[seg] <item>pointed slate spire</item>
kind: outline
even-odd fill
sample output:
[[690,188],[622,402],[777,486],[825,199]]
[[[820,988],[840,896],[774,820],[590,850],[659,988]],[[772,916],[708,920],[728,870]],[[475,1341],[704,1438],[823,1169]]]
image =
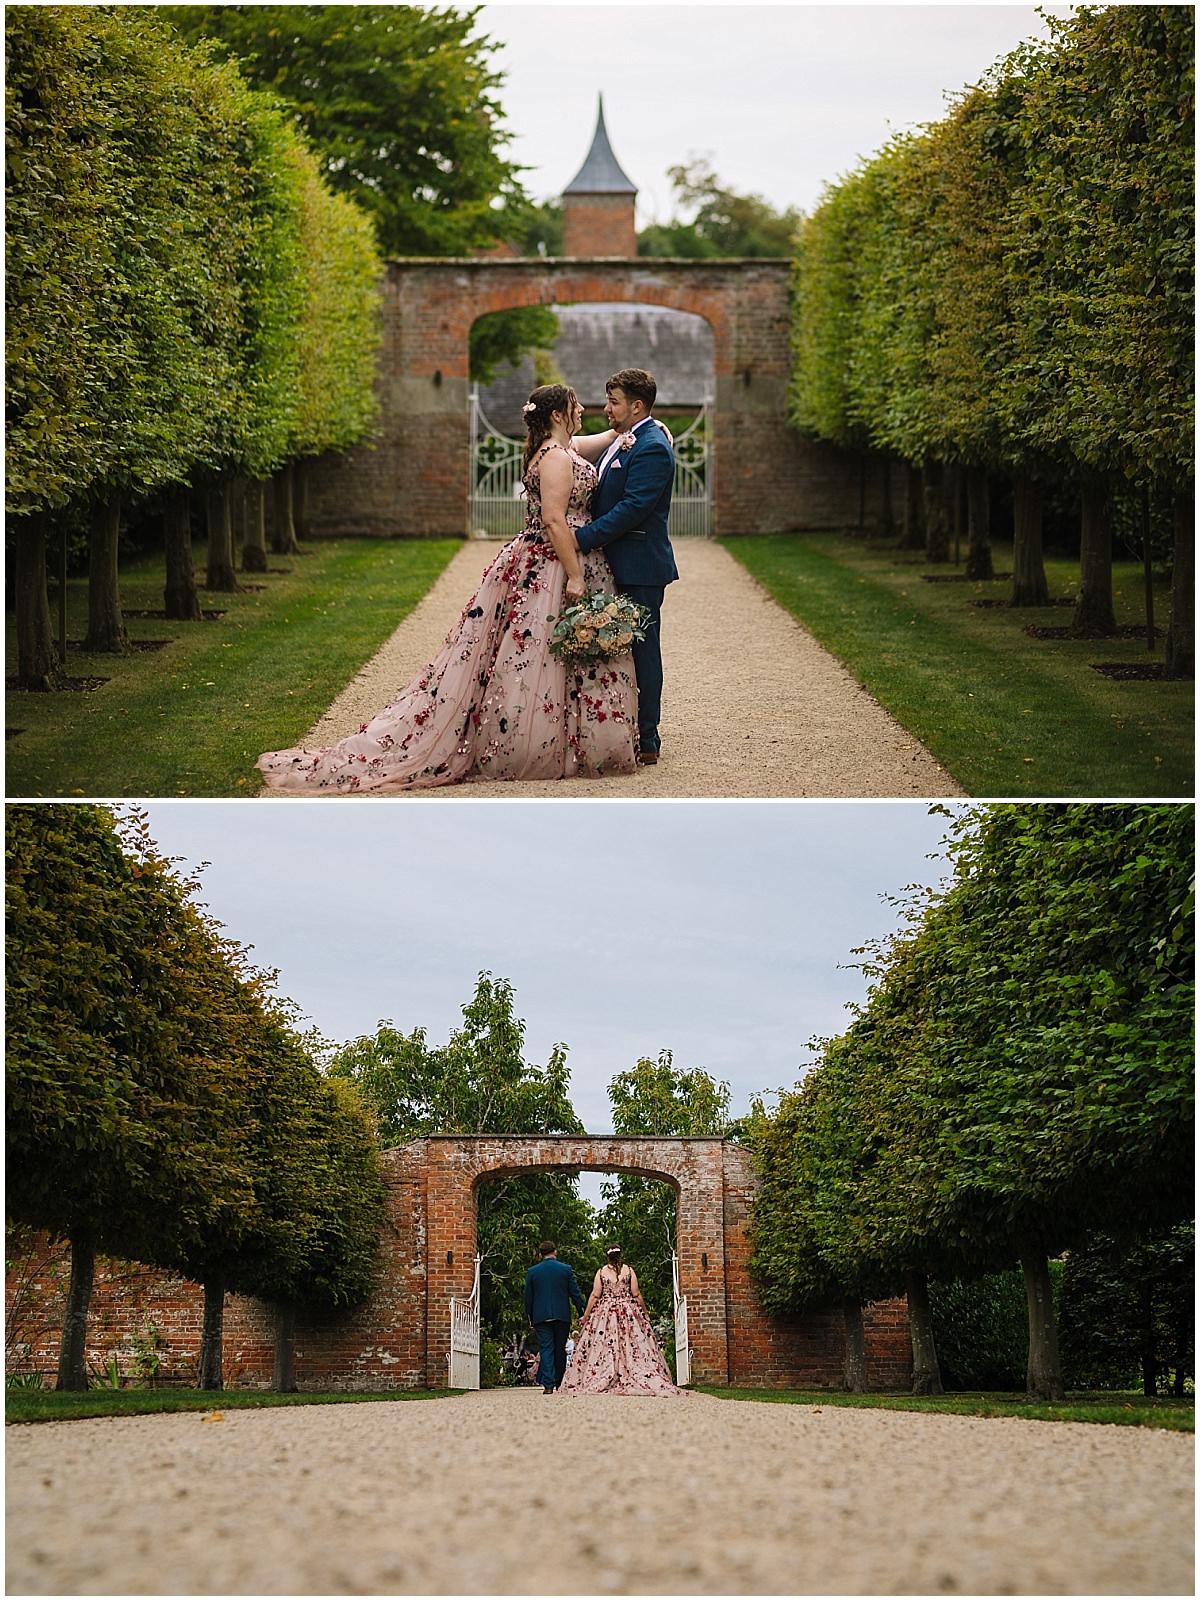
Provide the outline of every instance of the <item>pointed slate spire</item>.
[[564,195],[613,194],[636,195],[637,189],[621,168],[611,148],[605,126],[602,95],[600,95],[597,125],[590,150],[580,170],[563,192]]

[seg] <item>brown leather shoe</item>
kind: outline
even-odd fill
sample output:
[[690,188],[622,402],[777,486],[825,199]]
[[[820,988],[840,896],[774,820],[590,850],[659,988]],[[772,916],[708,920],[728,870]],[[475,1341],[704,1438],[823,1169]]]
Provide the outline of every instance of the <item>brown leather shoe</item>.
[[644,751],[638,753],[637,762],[639,766],[647,766],[656,765],[659,760],[659,752]]

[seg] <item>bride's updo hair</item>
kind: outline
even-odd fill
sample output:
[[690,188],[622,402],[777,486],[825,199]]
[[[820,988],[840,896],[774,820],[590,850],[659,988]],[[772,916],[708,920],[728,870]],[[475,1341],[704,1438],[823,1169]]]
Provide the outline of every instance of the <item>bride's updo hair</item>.
[[622,1249],[619,1245],[611,1244],[606,1249],[606,1257],[608,1264],[615,1269],[619,1269],[622,1263]]
[[566,384],[546,384],[535,389],[522,409],[528,436],[523,458],[522,473],[526,472],[533,457],[550,436],[553,413],[559,413],[570,419],[578,402],[576,392]]

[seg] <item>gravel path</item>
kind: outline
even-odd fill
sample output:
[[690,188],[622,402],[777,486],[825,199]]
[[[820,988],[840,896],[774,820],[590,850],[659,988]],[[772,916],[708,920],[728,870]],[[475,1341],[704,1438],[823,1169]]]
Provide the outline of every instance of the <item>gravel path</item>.
[[[845,668],[775,602],[720,545],[706,541],[679,541],[675,550],[682,580],[668,589],[662,617],[665,680],[662,760],[653,768],[602,779],[466,785],[415,792],[419,797],[511,799],[515,798],[844,797],[949,797],[964,793],[949,773],[870,696]],[[300,743],[306,746],[329,745],[367,721],[434,657],[499,546],[489,542],[468,542],[444,571],[435,586]]]
[[545,1398],[539,1390],[500,1390],[435,1401],[228,1412],[217,1422],[197,1414],[16,1426],[7,1429],[8,1594],[329,1594],[592,1595],[617,1594],[1192,1594],[1192,1437],[1166,1431],[723,1401],[713,1399]]

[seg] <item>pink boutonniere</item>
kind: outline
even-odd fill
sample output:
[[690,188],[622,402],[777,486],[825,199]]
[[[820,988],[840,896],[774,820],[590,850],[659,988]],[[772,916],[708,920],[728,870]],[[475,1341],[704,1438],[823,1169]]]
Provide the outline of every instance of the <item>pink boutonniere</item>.
[[636,442],[636,434],[631,431],[621,435],[618,441],[619,450],[623,452],[631,449]]

